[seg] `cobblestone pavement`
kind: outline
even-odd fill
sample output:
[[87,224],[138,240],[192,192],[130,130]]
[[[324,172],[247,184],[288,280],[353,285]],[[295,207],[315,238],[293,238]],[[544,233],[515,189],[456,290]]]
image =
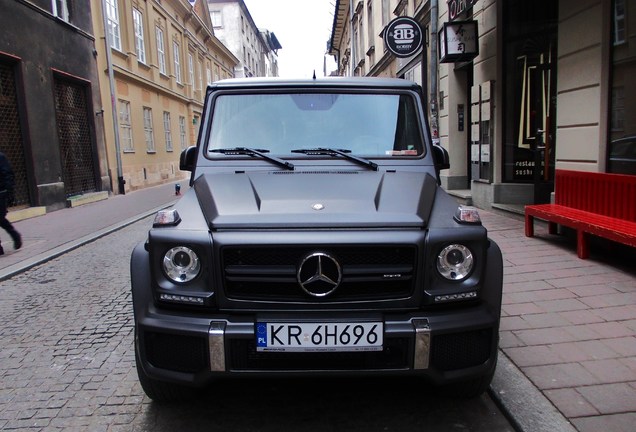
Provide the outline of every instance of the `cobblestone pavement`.
[[32,429],[92,431],[105,430],[109,425],[126,427],[142,408],[142,398],[133,367],[134,359],[131,354],[133,328],[131,319],[129,273],[128,269],[130,252],[135,244],[143,238],[139,229],[126,228],[83,248],[77,249],[51,261],[0,283],[0,361],[2,365],[0,393],[0,430]]

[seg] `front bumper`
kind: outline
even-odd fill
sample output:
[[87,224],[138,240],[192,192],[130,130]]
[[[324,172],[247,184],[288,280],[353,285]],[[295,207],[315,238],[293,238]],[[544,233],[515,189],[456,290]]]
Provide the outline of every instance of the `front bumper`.
[[[496,364],[499,316],[490,313],[484,304],[451,311],[430,313],[347,313],[313,314],[305,312],[296,314],[292,312],[203,316],[179,314],[175,315],[152,306],[142,315],[136,315],[136,347],[139,360],[146,374],[151,378],[201,387],[214,377],[244,374],[349,374],[413,374],[425,376],[438,385],[490,374]],[[382,351],[358,352],[260,352],[256,350],[256,322],[343,322],[380,321],[384,323],[383,346]]]

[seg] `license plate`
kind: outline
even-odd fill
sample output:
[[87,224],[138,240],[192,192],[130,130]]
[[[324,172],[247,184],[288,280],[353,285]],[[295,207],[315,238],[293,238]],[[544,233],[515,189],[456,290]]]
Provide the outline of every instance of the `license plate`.
[[288,323],[256,322],[256,343],[257,351],[317,352],[324,351],[381,351],[383,346],[383,322],[323,323]]

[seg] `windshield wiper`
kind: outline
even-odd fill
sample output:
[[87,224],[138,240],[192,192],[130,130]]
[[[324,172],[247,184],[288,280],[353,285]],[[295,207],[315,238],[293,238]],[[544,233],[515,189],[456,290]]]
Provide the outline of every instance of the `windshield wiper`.
[[210,153],[221,153],[227,155],[241,155],[258,156],[282,167],[290,170],[294,170],[294,165],[287,161],[265,154],[270,151],[266,149],[257,149],[242,147],[236,147],[234,148],[208,149]]
[[301,153],[309,155],[326,155],[335,156],[337,155],[346,159],[357,163],[363,166],[367,167],[376,171],[378,170],[378,166],[375,162],[365,159],[354,156],[350,154],[351,150],[345,149],[321,148],[314,148],[312,149],[295,149],[290,151],[293,153]]

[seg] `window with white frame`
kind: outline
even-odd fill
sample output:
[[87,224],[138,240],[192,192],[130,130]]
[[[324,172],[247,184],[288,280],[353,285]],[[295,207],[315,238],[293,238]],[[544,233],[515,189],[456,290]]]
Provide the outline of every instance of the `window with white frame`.
[[189,85],[190,83],[194,89],[194,64],[193,55],[190,53],[188,53],[188,65]]
[[184,116],[179,116],[179,135],[181,150],[187,149],[186,148],[186,120]]
[[213,28],[220,28],[223,26],[222,19],[222,14],[221,10],[215,10],[210,12]]
[[211,71],[209,67],[207,67],[206,70],[206,84],[208,85],[212,83],[212,78]]
[[131,118],[131,113],[130,102],[125,100],[119,99],[119,119],[120,137],[124,153],[125,152],[133,152],[134,150],[132,135]]
[[68,0],[51,0],[52,14],[57,17],[67,22],[70,22],[70,16],[69,9]]
[[105,0],[106,5],[106,9],[108,28],[108,33],[110,41],[111,47],[120,51],[122,50],[121,42],[118,7],[117,0]]
[[626,42],[626,29],[625,23],[626,19],[625,2],[624,0],[615,0],[614,7],[614,33],[613,42],[615,46]]
[[202,90],[203,86],[203,66],[202,62],[198,62],[198,72],[197,76],[198,80],[198,86],[197,90]]
[[157,54],[159,66],[159,72],[165,75],[167,74],[166,61],[166,57],[164,41],[164,37],[163,30],[157,26],[156,29]]
[[173,148],[171,130],[171,117],[170,112],[164,111],[163,114],[164,132],[165,136],[166,152],[172,152]]
[[175,41],[174,43],[173,41],[173,56],[174,60],[175,78],[178,84],[182,82],[181,72],[180,61],[180,48],[179,44]]
[[137,8],[133,8],[133,20],[135,37],[136,49],[137,58],[139,62],[146,63],[146,58],[144,38],[144,34],[143,17],[141,13]]
[[152,109],[148,107],[143,107],[143,112],[144,130],[147,152],[155,152],[152,115]]

